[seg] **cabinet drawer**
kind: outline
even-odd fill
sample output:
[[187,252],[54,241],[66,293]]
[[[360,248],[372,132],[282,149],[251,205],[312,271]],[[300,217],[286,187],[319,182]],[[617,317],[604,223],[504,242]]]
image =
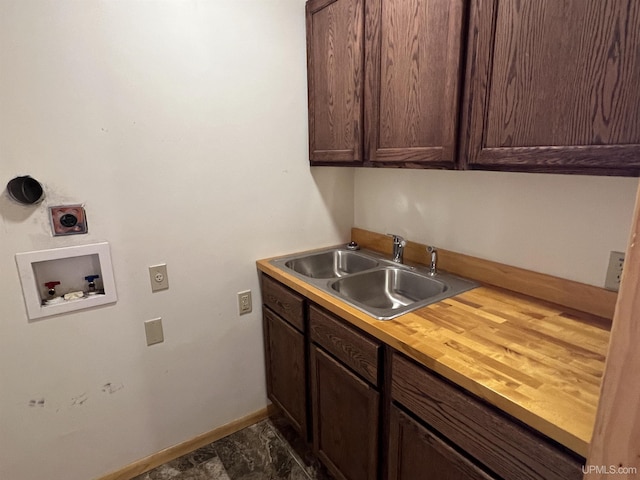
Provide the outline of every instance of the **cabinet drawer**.
[[380,343],[370,339],[335,317],[312,305],[309,309],[309,323],[311,340],[321,346],[358,374],[374,385],[378,385],[378,359]]
[[521,424],[429,372],[424,368],[395,353],[392,360],[392,399],[403,405],[432,427],[497,474],[505,478],[549,480],[577,480],[582,478],[581,463],[576,456],[571,455]]
[[300,331],[304,331],[304,298],[268,276],[262,274],[262,291],[263,303]]

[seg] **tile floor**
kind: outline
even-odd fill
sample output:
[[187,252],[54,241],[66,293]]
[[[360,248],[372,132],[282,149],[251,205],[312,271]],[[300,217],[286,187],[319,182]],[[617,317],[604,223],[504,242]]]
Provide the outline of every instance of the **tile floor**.
[[262,421],[134,478],[133,480],[328,480],[333,479],[312,454],[306,444],[281,417],[274,417]]

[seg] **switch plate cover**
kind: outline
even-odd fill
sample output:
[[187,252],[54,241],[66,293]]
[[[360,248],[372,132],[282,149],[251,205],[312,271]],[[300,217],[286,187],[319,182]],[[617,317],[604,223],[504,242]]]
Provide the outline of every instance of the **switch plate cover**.
[[157,318],[155,319],[144,321],[145,327],[146,340],[148,346],[159,343],[162,343],[164,340],[162,324],[162,318]]

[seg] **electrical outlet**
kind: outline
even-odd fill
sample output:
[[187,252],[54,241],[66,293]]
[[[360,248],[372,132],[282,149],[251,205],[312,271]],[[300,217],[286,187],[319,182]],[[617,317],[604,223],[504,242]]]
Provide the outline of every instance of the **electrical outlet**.
[[619,290],[622,274],[625,256],[625,253],[621,252],[611,251],[609,261],[606,277],[605,284],[605,288],[610,290],[617,291]]
[[168,289],[169,287],[167,268],[166,264],[158,264],[160,265],[150,266],[149,268],[149,272],[152,292]]
[[246,314],[252,312],[252,305],[251,290],[246,290],[248,291],[238,292],[237,296],[238,300],[238,310],[240,315]]
[[155,319],[144,321],[146,338],[148,346],[159,343],[162,343],[164,340],[162,324],[162,320],[160,317]]

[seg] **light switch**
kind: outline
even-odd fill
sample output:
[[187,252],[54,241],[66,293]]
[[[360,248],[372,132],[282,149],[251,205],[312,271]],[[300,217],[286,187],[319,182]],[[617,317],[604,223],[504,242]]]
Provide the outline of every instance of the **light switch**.
[[145,330],[147,343],[148,346],[159,343],[162,343],[164,340],[162,324],[162,320],[163,319],[159,318],[144,321],[145,326]]

